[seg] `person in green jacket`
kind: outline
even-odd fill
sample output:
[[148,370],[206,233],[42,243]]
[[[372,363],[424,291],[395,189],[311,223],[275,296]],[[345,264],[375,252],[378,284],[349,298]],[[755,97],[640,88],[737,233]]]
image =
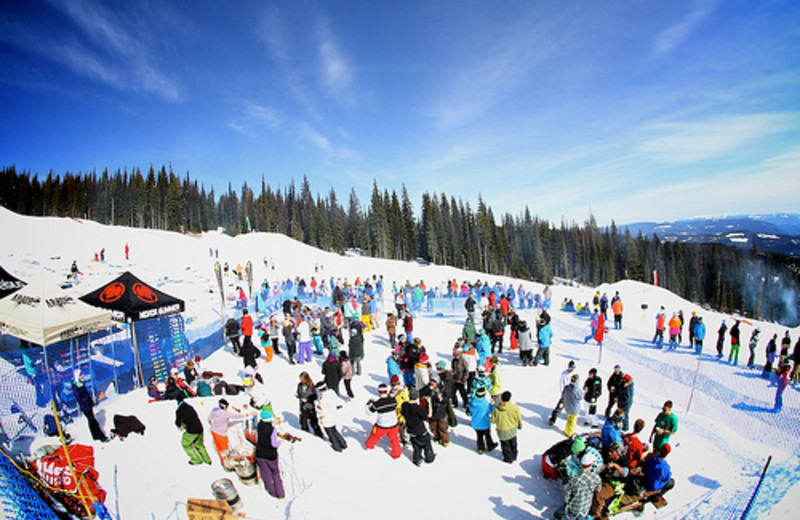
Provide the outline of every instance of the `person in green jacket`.
[[519,407],[515,404],[510,402],[512,395],[510,391],[504,391],[501,396],[501,403],[493,409],[491,416],[491,422],[495,424],[497,429],[497,434],[501,444],[501,448],[504,462],[511,464],[516,461],[518,455],[517,438],[517,431],[522,428],[522,422]]
[[678,429],[678,418],[672,411],[673,404],[671,400],[667,400],[663,405],[661,413],[656,417],[654,427],[651,433],[651,442],[653,447],[653,451],[657,452],[663,445],[668,443],[672,434],[676,433]]
[[474,322],[468,318],[465,323],[462,329],[462,333],[461,335],[467,342],[471,342],[475,339],[477,332]]

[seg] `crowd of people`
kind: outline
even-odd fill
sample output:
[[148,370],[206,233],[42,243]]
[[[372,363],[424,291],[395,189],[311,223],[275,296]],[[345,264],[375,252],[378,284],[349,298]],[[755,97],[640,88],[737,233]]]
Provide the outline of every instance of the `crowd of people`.
[[[512,302],[522,294],[527,299],[530,292],[500,285],[447,283],[444,287],[452,294],[463,295],[466,318],[452,349],[452,357],[433,363],[422,338],[414,330],[415,311],[420,309],[429,288],[423,283],[392,286],[394,308],[378,319],[383,281],[373,277],[381,289],[359,279],[351,284],[333,282],[330,305],[315,308],[295,298],[285,300],[279,312],[250,314],[247,306],[225,323],[225,334],[234,355],[241,356],[245,375],[241,385],[222,381],[219,373],[201,370],[199,358],[187,363],[182,376],[174,369],[162,391],[154,380],[149,389],[151,400],[176,399],[176,424],[183,432],[181,444],[191,464],[211,464],[203,443],[203,424],[186,399],[195,395],[244,393],[249,399],[249,411],[238,410],[221,397],[206,421],[221,464],[234,471],[246,460],[255,465],[269,495],[279,498],[286,496],[278,469],[279,444],[291,438],[280,432],[280,420],[265,392],[264,366],[280,355],[290,364],[304,365],[295,390],[299,428],[329,443],[334,452],[346,451],[349,445],[340,432],[340,411],[355,398],[352,380],[361,375],[366,334],[383,328],[386,340],[386,380],[377,385],[377,394],[366,401],[365,412],[374,419],[363,444],[368,451],[388,439],[390,457],[401,459],[404,446],[410,446],[413,465],[433,464],[437,449],[449,447],[452,429],[458,422],[455,411],[462,408],[473,430],[476,454],[492,453],[499,447],[499,457],[509,465],[519,459],[517,436],[524,423],[512,392],[503,386],[501,364],[515,362],[510,352],[517,351],[521,367],[549,366],[553,332],[546,302],[550,302],[550,290],[530,298],[536,313],[530,326]],[[600,518],[650,502],[663,507],[663,495],[675,486],[667,458],[671,450],[670,437],[678,431],[678,421],[668,400],[656,418],[648,439],[642,439],[646,421],[631,418],[635,379],[618,364],[604,385],[596,367],[590,367],[583,381],[573,360],[561,374],[557,403],[549,419],[554,425],[564,410],[566,440],[549,449],[542,457],[543,472],[563,482],[565,502],[558,515],[566,519]],[[623,308],[619,292],[611,299],[599,294],[581,309],[592,308],[591,334],[584,339],[602,342],[607,313],[611,313],[615,329],[621,329]],[[667,321],[662,307],[653,343],[663,347],[664,332],[669,332],[668,348],[678,348],[683,342],[680,311]],[[702,319],[693,312],[688,343],[701,353],[705,332]],[[773,361],[790,359],[788,333]],[[606,393],[606,408],[599,402]],[[774,353],[779,349],[773,337]],[[578,428],[581,414],[584,428]]]

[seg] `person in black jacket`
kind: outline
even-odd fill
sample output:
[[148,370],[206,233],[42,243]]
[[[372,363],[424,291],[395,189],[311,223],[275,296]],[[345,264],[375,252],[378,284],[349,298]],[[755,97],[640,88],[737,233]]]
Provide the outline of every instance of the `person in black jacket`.
[[204,463],[211,465],[211,460],[204,445],[203,432],[204,434],[203,425],[194,408],[185,401],[183,397],[179,397],[176,413],[175,425],[183,431],[181,441],[181,445],[189,458],[189,465],[198,465]]
[[87,419],[93,440],[98,440],[102,442],[108,442],[108,438],[102,430],[93,412],[94,403],[93,399],[83,381],[81,370],[77,369],[74,372],[74,378],[72,385],[73,391],[81,411]]
[[363,322],[359,321],[351,321],[349,329],[349,340],[348,344],[349,350],[349,355],[354,372],[357,376],[362,374],[361,362],[364,357],[364,340],[363,331],[365,326]]
[[325,382],[328,388],[334,391],[337,395],[341,397],[339,390],[339,386],[341,379],[341,364],[336,355],[331,353],[322,365],[321,370]]
[[445,447],[450,446],[447,417],[447,402],[440,387],[437,374],[436,378],[432,377],[427,385],[419,390],[420,397],[426,398],[429,410],[429,425],[435,441]]
[[598,421],[595,416],[597,409],[597,402],[599,397],[602,393],[602,380],[597,374],[597,368],[592,368],[589,372],[589,376],[585,381],[583,388],[584,392],[584,399],[589,405],[588,414],[584,423],[584,425],[591,425],[598,426],[598,424],[593,424]]
[[277,431],[274,427],[273,422],[273,414],[268,410],[263,410],[260,414],[260,420],[257,427],[257,439],[255,457],[255,461],[259,469],[259,472],[265,488],[270,495],[279,499],[285,498],[285,492],[279,469],[278,448],[280,441]]
[[429,398],[427,410],[419,404],[419,392],[413,387],[409,389],[409,401],[404,402],[401,406],[401,413],[406,422],[408,432],[413,449],[412,462],[418,466],[422,463],[424,452],[424,459],[426,463],[431,463],[435,460],[435,455],[432,448],[431,437],[425,425],[426,420],[431,416],[431,403]]
[[609,391],[609,400],[604,415],[607,418],[611,416],[611,410],[617,402],[619,395],[619,391],[622,384],[622,379],[624,375],[621,369],[620,365],[616,365],[612,374],[607,381],[607,387]]
[[235,318],[231,317],[227,321],[225,325],[225,331],[226,337],[230,340],[235,354],[239,355],[241,347],[240,345],[239,336],[240,326],[238,322]]

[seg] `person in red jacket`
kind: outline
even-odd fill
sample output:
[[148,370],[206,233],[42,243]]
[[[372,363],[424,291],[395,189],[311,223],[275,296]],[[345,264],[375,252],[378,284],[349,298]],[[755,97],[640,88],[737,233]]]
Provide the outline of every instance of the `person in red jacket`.
[[408,342],[413,342],[413,317],[411,313],[405,310],[405,314],[403,320],[403,326],[406,334],[406,338]]
[[246,308],[242,310],[241,327],[241,331],[244,338],[243,341],[243,348],[253,346],[252,340],[253,328],[253,322],[252,318],[249,314],[248,310]]

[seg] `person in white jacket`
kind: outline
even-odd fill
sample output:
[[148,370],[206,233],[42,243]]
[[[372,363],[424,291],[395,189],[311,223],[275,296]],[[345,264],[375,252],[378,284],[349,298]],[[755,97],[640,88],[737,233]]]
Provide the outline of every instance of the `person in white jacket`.
[[302,364],[306,362],[311,362],[312,358],[312,340],[310,326],[307,319],[303,319],[297,324],[298,342],[298,363]]
[[339,410],[342,408],[343,402],[339,396],[334,392],[327,391],[327,386],[324,381],[319,381],[315,386],[319,396],[315,404],[317,414],[319,422],[329,439],[332,447],[337,452],[342,452],[347,448],[347,444],[345,440],[337,429],[339,421]]

